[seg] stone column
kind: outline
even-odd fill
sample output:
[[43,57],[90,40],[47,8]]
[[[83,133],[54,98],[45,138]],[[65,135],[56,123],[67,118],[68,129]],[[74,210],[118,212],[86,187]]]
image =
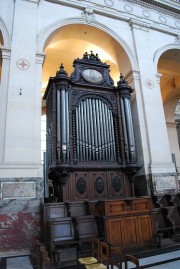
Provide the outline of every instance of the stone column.
[[35,90],[34,94],[35,98],[34,101],[35,105],[34,118],[34,143],[35,147],[34,154],[34,158],[38,163],[41,158],[41,140],[39,139],[39,135],[41,132],[41,124],[42,106],[42,91],[41,93],[42,87],[42,66],[45,58],[45,54],[43,52],[41,52],[36,53],[36,75]]
[[[147,25],[131,20],[129,25],[131,26],[135,52],[138,60],[140,73],[140,87],[135,90],[139,92],[137,96],[141,99],[143,118],[139,117],[140,122],[144,120],[143,124],[145,129],[143,130],[144,134],[141,131],[141,135],[145,135],[147,138],[147,143],[145,143],[145,151],[143,148],[143,152],[146,153],[145,162],[146,160],[146,174],[149,169],[149,175],[152,179],[153,191],[155,193],[163,193],[169,190],[171,191],[176,189],[175,172],[175,167],[172,161],[166,125],[163,106],[159,82],[156,75],[155,70],[153,59],[154,52],[152,48],[151,44],[156,41],[151,40],[151,34]],[[147,46],[144,45],[146,41]]]

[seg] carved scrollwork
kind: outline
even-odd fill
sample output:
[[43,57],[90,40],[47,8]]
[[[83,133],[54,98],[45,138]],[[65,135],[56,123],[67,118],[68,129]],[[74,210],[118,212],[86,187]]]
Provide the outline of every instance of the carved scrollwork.
[[112,186],[114,191],[116,192],[120,192],[121,188],[122,188],[121,181],[120,177],[116,176],[112,179]]
[[98,177],[95,182],[95,187],[97,192],[100,194],[104,191],[104,180],[100,177]]
[[82,177],[81,177],[79,178],[78,179],[76,185],[77,190],[80,195],[84,194],[87,188],[86,180]]

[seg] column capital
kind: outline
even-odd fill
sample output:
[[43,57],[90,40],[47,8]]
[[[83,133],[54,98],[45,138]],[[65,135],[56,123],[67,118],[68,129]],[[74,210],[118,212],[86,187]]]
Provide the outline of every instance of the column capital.
[[130,83],[134,80],[136,79],[137,80],[141,79],[140,78],[140,72],[136,70],[132,70],[125,76],[125,80],[129,81],[127,82]]
[[160,82],[162,75],[161,73],[157,73],[156,76],[156,81],[159,85],[160,83]]
[[41,64],[43,64],[46,56],[47,55],[43,52],[37,52],[36,55],[36,63]]
[[6,47],[2,45],[1,47],[0,45],[0,48],[2,52],[2,59],[10,59],[11,53],[11,48],[7,47]]

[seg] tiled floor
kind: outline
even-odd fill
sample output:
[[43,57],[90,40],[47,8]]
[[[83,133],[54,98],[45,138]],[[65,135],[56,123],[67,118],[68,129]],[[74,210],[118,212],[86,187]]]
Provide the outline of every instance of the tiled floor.
[[[140,264],[141,268],[158,269],[176,269],[180,268],[180,250],[178,250],[176,251],[170,252],[163,254],[158,255],[140,259]],[[30,257],[28,256],[22,256],[24,257],[19,257],[7,258],[6,262],[6,269],[34,269],[33,268],[31,264]],[[134,267],[133,265],[129,263],[129,268],[133,268]],[[123,262],[123,268],[121,269],[124,269],[124,264]],[[4,269],[5,269],[5,268],[1,268]]]

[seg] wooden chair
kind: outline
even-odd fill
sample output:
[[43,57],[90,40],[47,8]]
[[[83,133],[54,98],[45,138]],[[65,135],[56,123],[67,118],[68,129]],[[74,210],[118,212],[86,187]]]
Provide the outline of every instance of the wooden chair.
[[109,253],[110,255],[109,250],[110,252],[109,244],[106,243],[102,241],[100,241],[99,251],[99,255],[98,262],[93,264],[87,265],[85,265],[85,268],[88,269],[108,269],[109,267]]
[[139,262],[138,258],[134,257],[136,256],[130,255],[125,254],[124,256],[125,258],[125,269],[128,269],[128,262],[129,262],[133,263],[136,267],[134,268],[141,268],[139,266]]
[[40,247],[40,269],[51,269],[51,263],[50,259],[48,255],[48,252],[43,248],[45,247]]
[[91,256],[80,258],[78,260],[78,264],[79,268],[81,266],[85,267],[85,266],[90,264],[97,263],[98,261],[99,256],[99,252],[100,240],[97,238],[93,238],[91,244],[92,245],[91,248]]
[[38,269],[42,268],[41,267],[41,253],[42,249],[45,250],[45,246],[38,240],[35,240],[35,247],[33,256],[35,256],[34,261],[33,260],[34,266]]
[[122,252],[117,249],[113,248],[111,249],[110,250],[110,261],[111,269],[113,269],[113,265],[114,266],[119,269],[122,269]]

